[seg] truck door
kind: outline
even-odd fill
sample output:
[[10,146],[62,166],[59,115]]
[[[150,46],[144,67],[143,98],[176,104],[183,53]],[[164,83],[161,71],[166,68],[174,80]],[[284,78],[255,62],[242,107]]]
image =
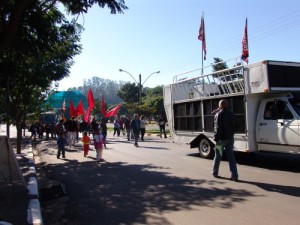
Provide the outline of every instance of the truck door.
[[290,104],[288,102],[281,100],[271,100],[266,102],[263,109],[260,110],[261,114],[258,118],[257,125],[257,133],[258,149],[261,150],[278,152],[293,153],[299,153],[299,125],[296,116],[292,113]]

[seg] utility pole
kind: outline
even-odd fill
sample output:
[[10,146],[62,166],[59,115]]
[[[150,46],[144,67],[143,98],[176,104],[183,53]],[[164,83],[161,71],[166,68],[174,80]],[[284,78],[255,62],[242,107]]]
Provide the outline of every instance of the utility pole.
[[139,104],[141,104],[141,103],[142,98],[141,100],[142,95],[141,97],[142,93],[142,87],[141,78],[141,74],[139,74]]
[[151,75],[158,73],[160,73],[160,71],[154,72],[149,75],[148,76],[142,84],[141,74],[139,74],[139,81],[136,80],[133,75],[126,71],[122,69],[119,69],[120,72],[124,72],[131,76],[137,85],[138,87],[139,100],[139,104],[141,104],[142,100],[142,91],[144,83],[146,82]]

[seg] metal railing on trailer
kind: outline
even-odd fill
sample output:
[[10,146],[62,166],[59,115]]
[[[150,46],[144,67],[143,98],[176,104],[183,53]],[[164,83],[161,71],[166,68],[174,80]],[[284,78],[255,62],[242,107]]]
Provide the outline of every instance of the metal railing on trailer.
[[[229,60],[225,62],[221,62],[202,68],[184,73],[174,76],[172,87],[172,98],[173,102],[178,102],[190,100],[197,99],[205,98],[211,96],[211,97],[223,95],[231,95],[244,93],[245,89],[243,75],[244,65],[243,67],[242,63],[235,58],[235,63],[232,67],[225,69],[213,72],[209,72],[207,74],[197,75],[195,77],[191,77],[200,70],[207,72],[209,68],[213,71],[213,67],[221,63],[225,64],[233,59]],[[184,78],[180,78],[184,75]]]

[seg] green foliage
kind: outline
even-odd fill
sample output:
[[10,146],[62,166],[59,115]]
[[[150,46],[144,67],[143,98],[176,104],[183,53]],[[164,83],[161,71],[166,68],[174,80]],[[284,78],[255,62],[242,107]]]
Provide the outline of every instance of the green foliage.
[[59,80],[68,75],[71,66],[73,62],[72,57],[81,52],[81,47],[78,43],[80,37],[81,27],[76,23],[65,20],[63,15],[55,7],[47,9],[44,5],[39,2],[35,2],[24,14],[13,43],[9,51],[5,51],[0,56],[0,77],[8,84],[4,89],[0,89],[2,105],[6,105],[6,111],[8,111],[9,118],[7,117],[8,122],[16,124],[18,133],[17,151],[20,151],[20,145],[21,133],[19,133],[21,123],[26,120],[27,115],[33,113],[39,113],[40,108],[50,91],[51,82]]
[[227,62],[225,62],[221,59],[217,57],[214,57],[214,64],[212,65],[213,71],[214,72],[219,71],[225,69],[229,68],[228,67],[226,63]]
[[[65,7],[65,8],[71,15],[78,16],[82,13],[86,13],[92,6],[97,4],[100,8],[108,7],[111,11],[112,14],[121,13],[128,8],[126,7],[124,0],[60,0],[55,1],[51,0],[25,0],[19,1],[11,0],[9,1],[1,1],[0,8],[0,52],[6,51],[11,49],[13,45],[17,44],[15,41],[15,36],[19,34],[19,29],[23,24],[25,22],[29,22],[31,30],[32,33],[36,33],[35,27],[31,27],[31,26],[34,21],[31,21],[24,15],[29,12],[32,13],[43,13],[45,14],[54,9],[53,13],[45,16],[58,16],[56,15],[58,3],[62,3]],[[54,26],[45,26],[42,20],[36,20],[35,23],[40,23],[40,27],[44,26],[50,30]],[[33,49],[35,46],[35,42],[31,42],[30,44]],[[46,39],[40,39],[44,41]],[[51,39],[51,36],[48,37]]]
[[143,100],[143,104],[149,113],[144,115],[151,116],[158,115],[162,113],[164,113],[163,94],[163,85],[152,88],[148,88],[146,91],[146,96]]
[[[46,96],[45,96],[52,81],[59,80],[68,75],[72,62],[72,57],[80,52],[81,46],[77,44],[80,36],[81,27],[74,23],[64,20],[64,16],[55,8],[45,11],[41,4],[36,3],[31,9],[26,12],[24,21],[19,29],[19,31],[15,38],[15,43],[10,51],[4,52],[0,57],[0,75],[3,80],[9,80],[7,87],[1,91],[9,94],[9,100],[11,108],[8,108],[12,119],[17,121],[25,117],[27,113],[31,113],[31,110],[36,110]],[[8,99],[2,99],[3,102]]]
[[140,115],[144,115],[147,117],[154,117],[162,113],[164,114],[163,95],[163,86],[158,86],[154,88],[145,88],[143,94],[142,103],[138,105],[138,86],[134,84],[126,83],[117,94],[121,97],[122,95],[124,102],[126,103],[122,106],[128,110],[128,115],[134,115],[132,114],[137,113]]
[[123,101],[122,100],[119,96],[118,98],[117,93],[120,88],[121,88],[124,83],[125,82],[119,82],[113,81],[109,79],[105,79],[98,77],[93,77],[90,79],[84,80],[83,87],[81,87],[82,91],[83,94],[87,95],[89,89],[91,89],[93,93],[94,97],[97,101],[101,101],[103,95],[106,104],[108,104],[108,107],[115,105]]
[[75,15],[81,13],[87,13],[89,8],[91,8],[94,4],[98,4],[101,8],[103,8],[107,6],[111,11],[111,14],[122,13],[124,12],[122,11],[127,9],[127,5],[126,7],[125,4],[124,0],[80,0],[82,1],[74,0],[60,0],[61,4],[62,2],[66,8],[70,13]]
[[158,96],[156,95],[161,96],[163,95],[163,86],[161,86],[163,85],[152,88],[145,88],[146,95],[149,96]]
[[122,0],[57,0],[59,1],[45,0],[41,1],[35,0],[27,0],[17,1],[11,0],[9,1],[1,1],[0,8],[0,80],[1,84],[0,95],[0,105],[2,109],[1,113],[5,113],[11,117],[7,117],[8,123],[15,123],[17,127],[17,153],[20,153],[21,133],[20,124],[26,120],[26,116],[32,112],[39,111],[40,107],[43,103],[47,95],[51,92],[50,87],[52,82],[60,80],[69,75],[69,70],[73,63],[73,57],[81,52],[81,45],[79,44],[82,27],[74,21],[68,22],[56,6],[58,2],[63,3],[67,10],[73,15],[78,15],[87,12],[95,3],[102,7],[108,7],[112,13],[123,13],[127,8]]
[[128,82],[123,85],[117,93],[117,94],[124,102],[131,103],[138,103],[139,101],[139,86],[136,85],[136,83],[130,83]]

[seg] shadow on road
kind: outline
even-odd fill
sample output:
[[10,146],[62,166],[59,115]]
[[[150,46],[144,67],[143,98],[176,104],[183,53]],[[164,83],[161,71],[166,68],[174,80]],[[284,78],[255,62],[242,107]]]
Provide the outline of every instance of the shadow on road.
[[[235,152],[236,160],[238,164],[243,165],[254,167],[262,168],[272,170],[286,171],[291,172],[295,172],[299,173],[300,171],[300,155],[289,154],[273,153],[261,152],[249,153]],[[202,159],[199,154],[200,153],[191,153],[193,154],[188,154],[188,156],[200,158],[198,159],[202,160],[208,160],[206,159]],[[224,154],[223,160],[226,160],[226,156]]]
[[[124,224],[161,224],[168,225],[172,223],[162,216],[162,213],[172,212],[182,210],[191,210],[196,206],[202,206],[216,208],[232,208],[236,203],[246,202],[248,198],[259,197],[254,193],[242,189],[222,188],[218,187],[222,180],[197,180],[172,176],[166,172],[167,168],[162,168],[151,165],[140,165],[117,162],[111,163],[107,162],[97,166],[94,162],[79,162],[75,160],[70,160],[64,164],[41,164],[42,168],[48,176],[65,183],[70,200],[67,207],[65,220],[61,220],[59,224],[71,224],[75,225],[84,224],[95,225],[103,224],[107,225]],[[55,224],[51,219],[44,216],[45,220],[45,225],[50,224]],[[48,203],[42,200],[44,207]],[[48,209],[47,215],[51,215]]]
[[270,184],[257,182],[249,181],[240,181],[240,183],[245,183],[254,185],[266,191],[271,192],[275,192],[287,195],[298,197],[300,197],[300,187],[289,186],[279,185]]

